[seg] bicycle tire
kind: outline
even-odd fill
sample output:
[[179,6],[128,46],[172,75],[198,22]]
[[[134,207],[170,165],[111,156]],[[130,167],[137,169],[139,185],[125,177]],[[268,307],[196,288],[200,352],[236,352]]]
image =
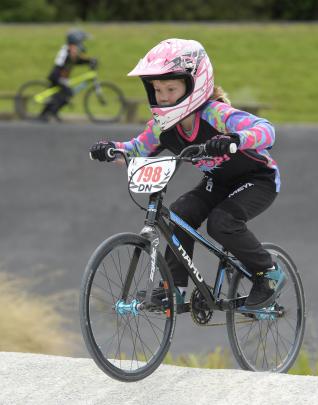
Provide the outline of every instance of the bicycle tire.
[[[109,238],[100,245],[92,255],[87,265],[82,281],[80,293],[80,318],[83,337],[87,348],[91,356],[99,368],[109,376],[118,380],[128,382],[138,381],[153,373],[162,362],[170,346],[175,326],[176,308],[174,289],[171,275],[162,256],[159,252],[157,258],[158,271],[155,272],[155,284],[158,276],[165,282],[166,296],[168,304],[168,308],[165,313],[158,311],[140,310],[137,315],[130,314],[120,315],[116,308],[126,276],[123,271],[129,267],[135,249],[140,249],[140,255],[127,301],[132,302],[140,288],[144,289],[149,276],[149,266],[151,262],[149,241],[139,235],[130,233],[122,233]],[[128,252],[128,256],[121,255],[122,252]]]
[[44,105],[35,101],[33,96],[43,90],[47,89],[49,86],[49,82],[41,80],[33,80],[25,83],[21,85],[16,94],[14,102],[15,106],[15,111],[18,117],[24,120],[33,119],[37,118],[43,109]]
[[125,100],[124,95],[121,89],[112,83],[104,81],[99,83],[100,94],[96,92],[95,86],[91,86],[87,91],[84,96],[84,109],[88,117],[92,122],[101,124],[106,123],[118,122],[122,116],[126,107],[125,106]]
[[[234,310],[228,311],[226,315],[227,329],[230,345],[235,358],[242,369],[253,371],[270,371],[282,373],[287,372],[292,366],[296,359],[302,344],[305,328],[305,297],[300,277],[295,264],[287,253],[280,247],[271,243],[262,243],[263,247],[270,252],[274,261],[278,262],[287,275],[287,282],[280,295],[276,300],[276,305],[283,309],[283,317],[274,317],[259,315],[251,319],[247,314],[243,315]],[[241,273],[235,270],[229,287],[228,298],[231,299],[248,294],[251,284]],[[287,340],[286,334],[290,335]],[[279,343],[282,347],[278,348]],[[294,301],[290,301],[291,297]]]

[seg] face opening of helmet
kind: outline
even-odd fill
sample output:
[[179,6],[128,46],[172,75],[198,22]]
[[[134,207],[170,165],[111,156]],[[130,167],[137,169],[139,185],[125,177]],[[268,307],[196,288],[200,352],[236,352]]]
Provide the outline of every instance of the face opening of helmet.
[[[177,105],[187,98],[193,91],[194,87],[194,81],[192,76],[183,72],[178,73],[173,73],[163,75],[149,76],[141,76],[148,98],[149,103],[151,108],[154,107],[160,107],[158,106],[168,107]],[[170,80],[173,84],[173,81],[184,81],[185,89],[182,95],[170,104],[164,103],[166,104],[160,104],[158,98],[158,94],[156,97],[156,91],[154,83],[158,82],[162,82],[164,87],[165,82],[170,82]]]

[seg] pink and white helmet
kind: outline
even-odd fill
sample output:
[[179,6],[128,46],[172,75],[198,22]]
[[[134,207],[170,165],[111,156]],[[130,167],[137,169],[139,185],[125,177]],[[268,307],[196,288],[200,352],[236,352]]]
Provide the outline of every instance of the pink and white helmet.
[[[214,83],[213,68],[204,48],[199,42],[193,40],[175,39],[169,39],[161,42],[149,51],[146,55],[127,76],[139,76],[142,80],[146,89],[152,114],[156,122],[162,131],[172,127],[196,110],[206,102],[213,93]],[[156,101],[154,89],[151,80],[168,80],[177,79],[185,79],[186,87],[186,94],[178,100],[176,104],[169,106],[159,106]]]

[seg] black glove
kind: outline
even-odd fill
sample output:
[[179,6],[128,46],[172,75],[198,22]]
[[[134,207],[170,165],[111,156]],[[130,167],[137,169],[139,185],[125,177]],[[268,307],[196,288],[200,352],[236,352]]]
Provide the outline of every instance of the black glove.
[[239,135],[237,134],[228,134],[226,135],[217,135],[215,136],[211,139],[206,142],[205,147],[205,152],[206,152],[208,156],[222,156],[225,154],[230,154],[230,144],[235,143],[238,147],[240,143]]
[[111,158],[108,154],[108,150],[111,148],[115,148],[115,145],[111,142],[100,141],[92,145],[90,149],[90,153],[91,159],[95,160],[111,162],[111,161],[115,160],[115,156]]
[[96,69],[98,65],[98,62],[96,58],[91,58],[89,62],[89,65],[91,69]]

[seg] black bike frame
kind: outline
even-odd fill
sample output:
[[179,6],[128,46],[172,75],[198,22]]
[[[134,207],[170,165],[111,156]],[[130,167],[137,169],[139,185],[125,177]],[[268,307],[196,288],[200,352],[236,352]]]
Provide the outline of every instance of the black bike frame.
[[[224,250],[220,250],[214,243],[209,241],[173,212],[162,205],[162,194],[166,191],[163,191],[150,195],[145,224],[153,235],[155,232],[155,228],[158,228],[179,262],[183,264],[190,277],[205,299],[209,308],[214,309],[225,310],[242,305],[242,297],[231,301],[220,299],[220,295],[225,275],[230,271],[230,268],[234,268],[248,278],[251,279],[251,274],[244,269],[238,261],[233,257],[229,256],[228,252]],[[203,278],[197,269],[194,265],[192,260],[180,242],[175,235],[172,229],[175,229],[176,226],[188,234],[193,240],[198,242],[220,259],[213,291],[212,293]],[[150,297],[151,292],[148,289],[147,293]],[[143,235],[147,236],[147,231],[145,235],[142,230]],[[168,226],[173,223],[173,226]]]
[[[156,267],[157,250],[159,243],[157,228],[159,229],[179,262],[183,264],[190,277],[205,299],[209,308],[212,309],[225,310],[237,308],[244,305],[245,297],[239,297],[232,300],[220,299],[220,295],[225,275],[230,279],[229,273],[233,268],[249,279],[253,276],[232,256],[231,257],[225,249],[221,250],[212,242],[210,242],[177,215],[162,204],[163,196],[166,192],[167,186],[162,190],[150,195],[145,222],[145,226],[142,230],[140,234],[149,240],[151,244],[151,267],[145,300],[146,302],[150,302],[153,288],[154,274]],[[212,293],[197,269],[194,265],[192,260],[175,235],[173,230],[176,226],[188,234],[193,240],[198,242],[220,259],[214,286]],[[133,255],[128,273],[127,274],[122,294],[122,299],[126,301],[132,279],[138,260],[140,253],[140,249],[136,248]],[[176,159],[179,159],[176,169],[173,175],[174,176],[181,165],[182,161],[189,161],[194,162],[195,158],[181,158],[182,154],[185,156],[185,152],[197,147],[202,152],[203,145],[194,145],[186,147]],[[127,165],[128,167],[129,161],[125,151],[114,149],[115,153],[119,153],[124,156]],[[138,204],[140,208],[145,209]],[[112,157],[115,155],[108,155]]]

